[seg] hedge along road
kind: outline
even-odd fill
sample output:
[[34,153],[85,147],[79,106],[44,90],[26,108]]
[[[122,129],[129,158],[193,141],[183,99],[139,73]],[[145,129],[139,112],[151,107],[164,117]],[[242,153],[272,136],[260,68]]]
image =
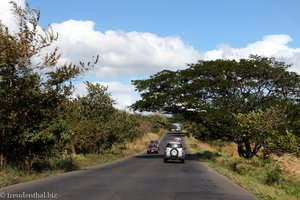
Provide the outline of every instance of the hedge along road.
[[159,200],[184,200],[213,200],[217,199],[228,200],[253,200],[257,198],[239,186],[233,183],[226,178],[200,162],[196,161],[188,149],[186,153],[186,163],[174,162],[163,163],[163,152],[168,140],[178,136],[183,138],[184,134],[177,132],[169,132],[162,137],[160,143],[160,153],[148,155],[144,152],[135,156],[99,166],[91,168],[67,173],[60,175],[20,184],[0,188],[0,199],[38,199],[89,200],[115,200],[119,199],[138,200],[154,199]]

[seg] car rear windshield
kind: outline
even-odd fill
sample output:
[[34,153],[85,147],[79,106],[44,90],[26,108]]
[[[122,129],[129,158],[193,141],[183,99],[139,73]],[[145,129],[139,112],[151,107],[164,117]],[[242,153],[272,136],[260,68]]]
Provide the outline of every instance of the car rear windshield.
[[182,148],[182,144],[178,143],[169,143],[168,142],[167,147],[172,148]]

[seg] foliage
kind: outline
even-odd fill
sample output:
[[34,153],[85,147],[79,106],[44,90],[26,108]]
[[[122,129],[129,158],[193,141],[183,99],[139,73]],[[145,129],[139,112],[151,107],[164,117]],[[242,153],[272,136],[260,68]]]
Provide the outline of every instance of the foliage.
[[297,137],[288,130],[282,131],[286,117],[284,109],[277,107],[272,107],[265,111],[259,110],[256,112],[253,111],[246,114],[242,114],[240,113],[235,116],[238,126],[235,133],[235,137],[238,144],[240,144],[239,149],[239,154],[242,154],[243,157],[249,158],[257,154],[257,153],[262,147],[265,155],[272,153],[281,153],[285,152],[288,153],[299,152]]
[[[24,10],[13,3],[16,17],[19,23],[19,32],[11,33],[4,25],[0,24],[0,47],[1,51],[0,60],[0,137],[1,162],[0,166],[4,166],[4,162],[15,165],[24,165],[40,171],[44,168],[54,168],[47,164],[48,158],[60,156],[64,157],[75,153],[100,153],[111,148],[115,144],[131,141],[145,133],[139,129],[141,124],[149,123],[150,131],[155,129],[156,132],[165,125],[159,117],[145,117],[116,110],[113,106],[114,102],[106,87],[99,84],[85,83],[88,95],[73,97],[73,79],[96,64],[98,60],[98,55],[93,61],[86,64],[80,61],[78,65],[71,64],[58,65],[60,56],[57,48],[50,52],[47,48],[59,37],[50,29],[39,32],[38,23],[40,15],[39,10],[31,10],[28,5]],[[75,166],[70,156],[61,162],[61,168],[68,170]],[[32,60],[42,60],[38,63],[31,62]]]
[[76,160],[72,157],[67,157],[65,158],[64,158],[57,163],[58,168],[63,170],[67,172],[71,171],[78,170],[80,167]]
[[[273,58],[268,58],[252,55],[249,59],[231,60],[200,61],[195,64],[189,64],[187,69],[175,71],[164,70],[144,80],[135,80],[132,82],[138,92],[140,92],[142,99],[138,101],[131,106],[134,110],[145,111],[158,111],[182,117],[187,127],[195,133],[198,138],[205,141],[212,139],[221,139],[233,141],[237,143],[240,155],[249,158],[255,155],[260,148],[267,145],[260,144],[267,137],[264,133],[264,129],[259,130],[263,124],[256,130],[253,123],[251,133],[246,131],[248,135],[246,138],[241,135],[246,134],[238,131],[239,126],[236,121],[237,114],[245,115],[252,112],[259,112],[273,107],[277,107],[285,111],[285,116],[279,124],[284,123],[287,129],[292,130],[300,129],[296,122],[299,121],[299,104],[295,101],[300,95],[300,76],[294,72],[286,71],[291,66],[281,62],[277,61]],[[282,134],[283,129],[279,126],[269,127],[267,127],[267,135],[276,134]],[[243,152],[243,148],[252,146],[252,138],[260,138],[258,143],[254,141],[254,150]]]
[[68,102],[67,111],[62,116],[65,120],[72,133],[71,146],[71,154],[82,153],[86,154],[91,153],[101,153],[112,148],[113,145],[117,144],[121,144],[125,145],[126,142],[131,141],[149,132],[154,131],[159,132],[157,131],[168,124],[167,118],[157,115],[151,115],[145,116],[137,114],[131,114],[127,112],[118,110],[113,107],[114,101],[111,97],[110,93],[107,92],[107,88],[99,84],[94,84],[87,82],[86,85],[88,94],[84,96],[78,96],[73,100]]
[[[38,25],[40,14],[39,10],[31,10],[28,5],[24,9],[18,7],[13,1],[14,13],[18,22],[19,28],[18,32],[11,32],[2,24],[0,24],[0,48],[1,52],[0,59],[0,167],[7,163],[21,162],[28,159],[33,160],[35,156],[51,153],[56,149],[61,150],[65,144],[70,140],[70,131],[63,119],[59,118],[60,113],[64,112],[64,106],[72,94],[72,79],[76,77],[93,66],[98,60],[98,55],[94,61],[87,64],[80,62],[79,65],[70,64],[58,65],[59,56],[57,47],[50,53],[47,48],[59,37],[50,29],[41,31]],[[31,60],[40,60],[39,64]],[[49,53],[44,54],[45,51]]]
[[[62,169],[66,171],[78,169],[77,161],[73,158],[78,154],[103,153],[118,144],[124,146],[126,142],[134,140],[151,131],[159,132],[159,130],[169,124],[165,117],[152,115],[146,116],[120,111],[114,108],[114,101],[106,87],[98,83],[94,84],[86,82],[87,95],[73,97],[73,80],[84,72],[88,70],[98,62],[99,56],[94,57],[92,61],[86,63],[80,62],[76,64],[71,63],[59,64],[60,55],[57,48],[53,50],[52,45],[58,39],[58,35],[52,31],[51,26],[47,30],[41,29],[38,25],[40,14],[40,10],[30,9],[28,4],[24,9],[12,2],[19,27],[18,32],[10,32],[7,27],[0,23],[0,156],[0,169],[11,166],[38,171]],[[140,128],[146,124],[151,129],[145,129]]]
[[61,114],[65,120],[72,133],[71,147],[72,153],[95,153],[100,151],[106,148],[105,146],[106,138],[109,137],[109,132],[105,128],[105,124],[112,116],[114,112],[116,112],[113,106],[114,101],[112,99],[110,95],[107,91],[107,88],[99,84],[94,84],[87,82],[86,86],[88,94],[85,96],[78,96],[74,99],[68,102],[66,106],[66,112]]
[[173,114],[179,113],[183,114],[190,111],[195,114],[206,113],[214,109],[218,109],[226,107],[229,111],[235,110],[242,113],[260,108],[266,104],[268,107],[271,101],[285,100],[288,95],[295,95],[299,93],[299,77],[296,73],[285,71],[289,66],[282,62],[279,62],[272,58],[265,58],[257,56],[251,56],[250,59],[241,59],[240,61],[230,60],[202,61],[196,64],[190,64],[187,69],[181,70],[175,72],[165,70],[156,74],[145,80],[136,80],[132,83],[141,94],[142,99],[133,104],[132,108],[142,111],[162,111]]
[[266,184],[270,185],[277,184],[282,180],[282,173],[280,169],[276,168],[271,168],[267,173]]
[[271,152],[281,155],[279,154],[288,153],[294,153],[300,155],[300,142],[299,137],[296,136],[293,132],[289,130],[285,130],[285,132],[283,131],[279,134],[273,133],[271,137],[268,138],[268,145],[267,149],[270,153]]

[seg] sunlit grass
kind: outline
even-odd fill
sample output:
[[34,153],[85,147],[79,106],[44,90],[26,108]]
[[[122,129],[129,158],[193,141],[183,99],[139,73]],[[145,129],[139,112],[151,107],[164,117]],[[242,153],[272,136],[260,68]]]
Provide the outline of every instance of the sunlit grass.
[[[293,200],[300,199],[300,178],[296,176],[299,168],[295,167],[299,164],[297,158],[289,159],[286,158],[265,160],[258,158],[254,158],[250,160],[238,157],[233,151],[235,147],[230,144],[228,146],[220,147],[212,146],[198,141],[191,137],[187,138],[187,142],[191,149],[197,156],[200,161],[205,163],[218,171],[257,196],[258,198],[266,200]],[[283,170],[285,165],[287,170]]]
[[7,166],[0,170],[0,187],[2,187],[18,183],[23,182],[31,181],[32,180],[41,178],[53,175],[56,175],[63,172],[62,170],[55,170],[43,172],[44,173],[31,172],[10,167],[11,166]]

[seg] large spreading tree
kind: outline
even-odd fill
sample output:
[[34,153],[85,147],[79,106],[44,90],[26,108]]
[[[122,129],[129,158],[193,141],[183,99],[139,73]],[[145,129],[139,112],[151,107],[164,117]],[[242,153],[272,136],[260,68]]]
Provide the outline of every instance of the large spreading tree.
[[248,143],[251,143],[251,138],[244,138],[243,135],[234,133],[237,126],[237,121],[234,114],[240,113],[245,114],[250,112],[269,109],[272,106],[295,106],[295,100],[300,97],[300,81],[298,73],[288,71],[289,65],[271,58],[261,57],[253,54],[249,59],[231,60],[200,61],[195,64],[189,64],[187,69],[176,71],[171,71],[165,70],[158,73],[145,80],[134,80],[133,84],[141,95],[142,99],[131,106],[134,110],[145,111],[157,111],[182,116],[185,120],[196,124],[202,127],[202,132],[208,132],[211,137],[228,139],[237,143],[240,155],[250,157],[257,154],[252,144],[247,150]]

